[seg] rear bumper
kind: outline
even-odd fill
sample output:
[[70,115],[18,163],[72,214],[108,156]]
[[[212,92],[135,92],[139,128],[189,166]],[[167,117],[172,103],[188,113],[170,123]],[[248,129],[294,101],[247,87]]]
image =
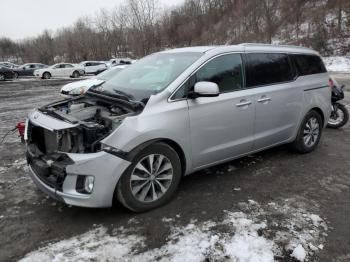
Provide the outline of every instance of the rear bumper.
[[[131,163],[127,161],[110,154],[102,151],[97,153],[87,154],[66,154],[74,163],[65,167],[66,175],[63,182],[62,189],[57,188],[45,182],[36,172],[33,167],[29,164],[29,174],[36,185],[39,189],[51,197],[67,204],[76,206],[97,208],[104,207],[108,207],[112,206],[114,193],[115,188],[119,179],[126,169]],[[78,175],[89,175],[94,176],[94,187],[91,194],[84,194],[77,192],[76,188]]]

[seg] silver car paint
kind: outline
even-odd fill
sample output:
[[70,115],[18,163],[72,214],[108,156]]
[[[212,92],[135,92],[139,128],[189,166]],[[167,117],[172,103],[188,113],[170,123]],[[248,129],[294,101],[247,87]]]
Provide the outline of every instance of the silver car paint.
[[[32,179],[39,188],[54,198],[59,200],[63,200],[66,204],[87,207],[108,207],[112,206],[113,196],[115,187],[121,175],[130,164],[129,162],[102,151],[97,153],[87,154],[67,154],[75,163],[66,167],[67,175],[63,185],[62,192],[54,189],[48,186],[41,181],[29,165],[29,169]],[[75,189],[78,174],[91,175],[95,178],[93,191],[90,195],[78,193]]]
[[[182,84],[202,66],[214,57],[228,53],[261,52],[309,53],[317,54],[317,52],[304,48],[296,48],[288,46],[248,45],[185,48],[166,51],[164,52],[203,52],[203,56],[188,68],[162,92],[152,96],[143,111],[139,115],[127,117],[118,128],[102,141],[103,144],[128,152],[140,145],[154,139],[165,139],[173,141],[181,148],[185,156],[186,166],[185,174],[219,163],[268,148],[276,145],[293,141],[297,135],[298,129],[305,114],[314,107],[321,110],[327,123],[331,108],[330,101],[330,91],[327,85],[329,77],[327,73],[309,76],[299,77],[291,82],[224,93],[217,97],[172,100],[171,96]],[[115,186],[130,162],[104,152],[90,154],[68,154],[76,164],[67,167],[68,175],[63,187],[63,192],[55,192],[67,203],[74,205],[95,207],[111,206]],[[30,121],[45,128],[53,130],[66,128],[67,123],[44,115],[37,111],[29,115]],[[78,174],[95,175],[95,186],[91,197],[82,196],[75,191],[76,178]]]

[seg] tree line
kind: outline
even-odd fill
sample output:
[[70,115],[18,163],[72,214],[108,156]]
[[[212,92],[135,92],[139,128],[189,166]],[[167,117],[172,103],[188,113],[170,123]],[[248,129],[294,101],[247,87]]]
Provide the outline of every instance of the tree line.
[[124,4],[110,10],[102,9],[94,16],[80,18],[72,26],[60,29],[54,32],[46,30],[39,35],[32,38],[16,41],[4,37],[0,38],[0,60],[5,61],[10,60],[17,63],[38,62],[49,64],[65,61],[70,62],[79,62],[85,60],[107,60],[113,57],[127,57],[138,58],[153,52],[169,48],[199,45],[212,45],[233,44],[245,42],[278,43],[301,45],[314,48],[324,55],[342,55],[350,53],[350,0],[294,0],[290,1],[280,0],[188,0],[177,6],[169,8],[162,7],[157,0],[127,0]]

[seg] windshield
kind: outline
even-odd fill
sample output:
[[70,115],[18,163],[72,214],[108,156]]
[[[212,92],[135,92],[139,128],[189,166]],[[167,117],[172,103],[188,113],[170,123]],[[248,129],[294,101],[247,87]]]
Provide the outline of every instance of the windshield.
[[97,77],[98,80],[102,80],[106,81],[110,79],[115,76],[118,72],[119,72],[124,68],[114,68],[107,70],[99,74]]
[[131,96],[134,100],[143,101],[148,99],[152,94],[156,94],[163,90],[197,59],[202,56],[202,53],[196,52],[180,52],[178,53],[157,53],[146,57],[131,65],[124,69],[104,84],[101,91],[113,93],[121,92],[126,93]]

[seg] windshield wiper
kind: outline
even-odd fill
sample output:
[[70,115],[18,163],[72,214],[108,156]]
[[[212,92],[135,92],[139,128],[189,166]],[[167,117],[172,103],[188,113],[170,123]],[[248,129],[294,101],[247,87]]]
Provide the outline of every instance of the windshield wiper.
[[128,98],[129,99],[134,100],[134,97],[130,94],[119,90],[114,88],[113,91],[118,94],[122,95]]

